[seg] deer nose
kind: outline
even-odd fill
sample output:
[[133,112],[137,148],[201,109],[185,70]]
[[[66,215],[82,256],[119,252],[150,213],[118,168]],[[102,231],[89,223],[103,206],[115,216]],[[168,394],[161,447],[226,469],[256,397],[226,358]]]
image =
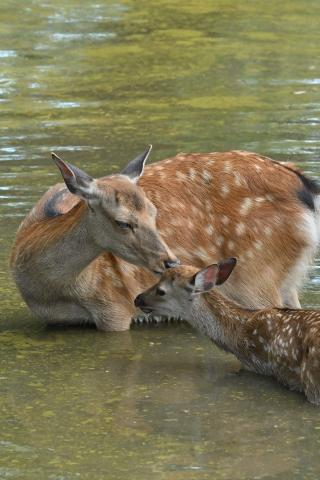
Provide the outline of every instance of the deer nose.
[[146,305],[144,299],[143,301],[143,296],[144,295],[140,294],[135,298],[134,303],[135,306],[140,308],[141,307],[147,306]]
[[166,269],[175,267],[179,265],[180,265],[180,260],[177,258],[173,260],[168,260],[164,261],[164,265]]

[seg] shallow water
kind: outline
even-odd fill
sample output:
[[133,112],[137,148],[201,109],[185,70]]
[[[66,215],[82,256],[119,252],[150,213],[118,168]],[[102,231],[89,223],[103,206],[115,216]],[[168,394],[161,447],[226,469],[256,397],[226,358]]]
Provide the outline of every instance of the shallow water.
[[[48,186],[60,180],[49,156],[52,149],[96,176],[115,171],[153,142],[153,161],[183,151],[217,151],[235,148],[252,150],[282,160],[294,160],[313,176],[319,176],[318,164],[320,111],[319,2],[314,0],[255,1],[197,0],[174,2],[159,0],[88,3],[83,0],[9,1],[0,5],[0,236],[1,240],[0,263],[0,478],[32,480],[117,479],[298,479],[319,479],[320,410],[308,405],[301,395],[291,393],[269,379],[239,371],[239,363],[186,326],[136,327],[125,333],[103,334],[91,329],[47,329],[29,314],[8,275],[8,255],[15,231],[21,219]],[[315,265],[302,295],[304,305],[319,305],[319,266]]]

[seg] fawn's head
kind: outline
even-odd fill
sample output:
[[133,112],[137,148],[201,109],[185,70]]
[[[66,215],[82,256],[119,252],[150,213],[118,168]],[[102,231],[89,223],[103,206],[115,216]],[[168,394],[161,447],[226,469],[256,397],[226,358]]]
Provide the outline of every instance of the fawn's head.
[[120,174],[94,179],[81,170],[64,161],[56,155],[52,154],[53,159],[56,163],[70,192],[76,195],[86,202],[88,206],[88,226],[91,236],[96,244],[103,250],[109,251],[131,263],[143,266],[151,270],[155,273],[161,273],[164,269],[178,264],[178,260],[158,234],[156,224],[156,209],[136,183],[143,172],[144,165],[151,149],[151,145],[146,151],[130,162]]
[[237,262],[235,258],[230,258],[209,266],[201,270],[191,266],[181,266],[170,269],[163,273],[158,283],[136,297],[135,302],[135,306],[140,308],[143,312],[158,315],[186,318],[191,307],[193,298],[199,294],[207,292],[216,286],[221,285],[228,279]]

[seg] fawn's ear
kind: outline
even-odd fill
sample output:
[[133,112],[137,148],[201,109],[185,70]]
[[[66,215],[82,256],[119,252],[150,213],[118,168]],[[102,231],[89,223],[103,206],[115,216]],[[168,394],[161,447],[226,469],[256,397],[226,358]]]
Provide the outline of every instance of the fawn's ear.
[[217,264],[213,264],[196,273],[189,283],[193,286],[193,293],[202,293],[207,292],[217,285],[221,285],[228,279],[234,268],[237,262],[236,258],[230,258],[220,262]]
[[237,259],[233,257],[232,257],[218,263],[218,273],[216,283],[216,285],[220,285],[224,283],[229,277],[237,263]]
[[132,181],[136,183],[142,174],[143,172],[144,166],[153,146],[151,145],[150,144],[146,151],[135,158],[135,159],[128,163],[128,164],[121,172],[121,174],[127,176]]
[[206,292],[210,290],[215,286],[217,279],[219,268],[217,264],[213,264],[196,273],[191,280],[190,283],[193,287],[193,293],[198,294]]
[[70,192],[86,200],[94,197],[93,189],[92,184],[93,179],[87,174],[78,168],[66,162],[59,157],[54,153],[52,153],[52,158],[60,170],[61,173],[66,185]]

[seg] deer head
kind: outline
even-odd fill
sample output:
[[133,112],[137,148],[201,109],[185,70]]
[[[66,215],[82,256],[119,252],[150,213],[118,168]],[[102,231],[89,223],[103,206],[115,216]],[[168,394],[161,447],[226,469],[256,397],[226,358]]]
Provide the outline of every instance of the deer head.
[[172,317],[180,317],[185,319],[189,317],[188,313],[191,307],[193,298],[197,295],[207,292],[216,286],[221,285],[228,279],[236,264],[236,258],[230,258],[219,262],[221,263],[211,265],[201,270],[190,266],[184,266],[176,267],[164,272],[158,283],[136,297],[135,302],[135,306],[140,308],[143,312]]
[[151,149],[151,145],[146,151],[128,164],[120,174],[112,175],[98,179],[94,179],[78,168],[66,162],[53,153],[52,157],[59,168],[66,185],[70,192],[85,201],[88,207],[86,227],[89,231],[91,238],[102,251],[108,251],[131,263],[145,267],[156,273],[160,273],[166,268],[176,265],[178,261],[158,234],[156,224],[156,208],[148,199],[141,188],[137,186],[136,182],[143,173],[144,166]]

